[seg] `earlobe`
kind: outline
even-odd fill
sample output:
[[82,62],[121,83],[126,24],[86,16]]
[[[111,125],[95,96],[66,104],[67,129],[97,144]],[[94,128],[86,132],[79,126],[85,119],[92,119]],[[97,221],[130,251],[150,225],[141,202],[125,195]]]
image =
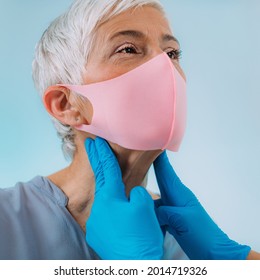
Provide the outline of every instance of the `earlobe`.
[[55,85],[56,86],[52,86],[48,87],[44,94],[43,98],[43,102],[46,109],[50,115],[57,119],[61,122],[67,125],[73,126],[77,126],[83,124],[87,124],[87,120],[81,115],[80,111],[76,108],[74,104],[71,104],[70,97],[70,90],[66,88],[61,86]]

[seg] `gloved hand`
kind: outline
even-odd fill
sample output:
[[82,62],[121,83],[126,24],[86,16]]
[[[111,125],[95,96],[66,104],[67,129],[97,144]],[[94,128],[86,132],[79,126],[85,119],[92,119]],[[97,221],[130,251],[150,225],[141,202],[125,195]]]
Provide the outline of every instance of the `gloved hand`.
[[250,250],[250,246],[241,245],[234,241],[230,240],[228,236],[217,226],[207,213],[191,190],[184,185],[178,177],[170,164],[165,151],[154,161],[154,167],[157,180],[161,194],[161,199],[156,204],[158,208],[156,210],[158,219],[161,225],[166,227],[166,228],[175,238],[186,254],[191,259],[202,259],[206,260],[211,259],[223,260],[232,259],[246,259],[247,256]]
[[95,138],[97,140],[87,139],[85,145],[92,168],[95,176],[96,184],[95,196],[89,219],[86,224],[86,238],[87,242],[98,255],[103,259],[113,259],[130,260],[161,259],[163,254],[163,237],[160,226],[158,222],[154,208],[154,202],[144,187],[137,186],[131,190],[129,199],[126,197],[124,184],[122,180],[122,174],[117,160],[106,141],[100,138]]

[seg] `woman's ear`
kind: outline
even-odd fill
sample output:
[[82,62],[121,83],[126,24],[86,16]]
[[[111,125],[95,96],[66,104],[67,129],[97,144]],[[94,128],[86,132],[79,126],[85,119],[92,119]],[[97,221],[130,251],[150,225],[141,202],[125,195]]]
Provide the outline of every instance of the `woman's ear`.
[[48,87],[44,94],[43,99],[44,105],[46,109],[54,118],[58,119],[61,123],[72,126],[76,126],[84,124],[88,124],[87,120],[83,116],[79,110],[76,105],[75,98],[72,97],[69,89],[61,86],[56,85]]

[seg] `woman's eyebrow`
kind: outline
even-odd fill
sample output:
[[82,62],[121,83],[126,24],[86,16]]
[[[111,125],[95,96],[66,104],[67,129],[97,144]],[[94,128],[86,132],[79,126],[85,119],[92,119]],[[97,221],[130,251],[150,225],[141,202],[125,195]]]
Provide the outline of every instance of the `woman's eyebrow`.
[[164,34],[162,37],[162,41],[165,42],[173,41],[177,43],[178,45],[179,47],[180,45],[180,44],[176,37],[172,36],[174,35],[168,34]]
[[[126,36],[131,37],[137,39],[143,39],[147,36],[142,32],[137,30],[122,30],[118,32],[117,32],[111,36],[110,40],[112,40],[120,36]],[[162,41],[165,42],[173,41],[177,43],[180,47],[180,44],[176,37],[170,34],[163,34],[161,38]]]
[[111,36],[110,40],[112,40],[120,36],[125,36],[132,37],[137,39],[141,39],[145,38],[145,34],[139,31],[135,30],[124,30],[117,32]]

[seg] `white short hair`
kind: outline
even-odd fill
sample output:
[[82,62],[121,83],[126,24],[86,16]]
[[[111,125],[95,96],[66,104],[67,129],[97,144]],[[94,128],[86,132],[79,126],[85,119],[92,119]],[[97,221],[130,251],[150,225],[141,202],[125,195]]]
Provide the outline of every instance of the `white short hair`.
[[[36,88],[42,97],[48,87],[59,83],[78,84],[83,84],[83,74],[87,66],[87,59],[91,50],[92,43],[96,30],[101,23],[129,9],[147,5],[157,8],[163,12],[162,6],[158,0],[75,0],[68,10],[52,22],[43,35],[36,47],[33,65],[33,78]],[[76,148],[74,141],[75,136],[71,127],[60,122],[56,119],[51,117],[58,134],[62,141],[62,149],[64,154],[67,159],[72,159]]]

